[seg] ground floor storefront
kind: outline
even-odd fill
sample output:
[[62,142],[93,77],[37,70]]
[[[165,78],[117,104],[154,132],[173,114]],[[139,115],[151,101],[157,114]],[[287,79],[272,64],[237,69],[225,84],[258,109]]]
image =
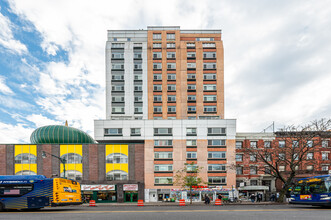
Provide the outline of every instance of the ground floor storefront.
[[115,185],[108,184],[104,184],[86,185],[82,184],[81,187],[83,201],[87,203],[91,200],[93,200],[97,203],[101,203],[124,202],[138,202],[139,197],[143,198],[143,195],[140,195],[144,192],[143,190],[139,190],[139,184],[113,184]]
[[238,198],[238,190],[234,188],[235,189],[215,188],[205,188],[201,189],[195,189],[191,191],[190,190],[174,189],[145,189],[145,202],[177,202],[181,199],[183,199],[188,202],[189,202],[192,196],[192,202],[199,202],[204,201],[206,196],[208,196],[209,197],[211,201],[215,201],[218,197],[219,194],[221,194],[223,199],[226,200],[232,198]]

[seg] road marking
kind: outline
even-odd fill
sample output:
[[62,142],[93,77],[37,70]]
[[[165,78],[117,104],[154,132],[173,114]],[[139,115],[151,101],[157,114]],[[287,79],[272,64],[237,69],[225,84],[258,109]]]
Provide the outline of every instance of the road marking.
[[64,214],[72,214],[93,213],[153,213],[158,212],[156,213],[163,212],[172,213],[177,212],[181,212],[185,213],[192,212],[281,212],[285,211],[289,212],[294,211],[311,211],[311,209],[256,209],[252,210],[146,210],[126,211],[101,211],[103,210],[97,211],[67,211],[63,210],[55,211],[57,210],[52,211],[26,212],[11,212],[7,214],[13,213],[18,214],[16,213],[27,214],[55,214],[59,213]]

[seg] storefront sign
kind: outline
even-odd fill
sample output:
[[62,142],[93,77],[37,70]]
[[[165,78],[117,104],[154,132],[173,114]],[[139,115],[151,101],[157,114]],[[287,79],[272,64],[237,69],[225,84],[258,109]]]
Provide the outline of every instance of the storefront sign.
[[111,190],[114,191],[115,189],[115,185],[81,185],[81,189],[82,191],[86,190],[93,191]]
[[123,187],[123,191],[138,191],[138,184],[124,184]]

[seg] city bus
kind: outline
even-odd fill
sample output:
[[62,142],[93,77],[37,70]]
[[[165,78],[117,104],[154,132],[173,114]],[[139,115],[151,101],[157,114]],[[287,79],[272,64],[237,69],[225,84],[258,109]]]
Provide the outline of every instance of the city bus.
[[292,188],[291,193],[291,197],[289,201],[289,203],[294,204],[301,204],[321,206],[331,206],[331,175],[323,175],[321,176],[316,176],[300,179],[298,180],[296,185]]
[[10,175],[6,176],[0,176],[0,211],[7,209],[35,209],[35,210],[49,206],[56,206],[75,205],[82,204],[80,184],[77,182],[72,180],[60,178],[47,178],[42,175]]

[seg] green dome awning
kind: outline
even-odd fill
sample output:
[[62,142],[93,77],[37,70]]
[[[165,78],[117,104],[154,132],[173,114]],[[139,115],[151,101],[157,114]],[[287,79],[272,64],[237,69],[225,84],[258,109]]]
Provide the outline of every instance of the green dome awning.
[[51,125],[47,126],[44,126],[37,129],[31,134],[30,139],[31,143],[34,144],[89,144],[96,143],[92,137],[86,133],[78,129],[70,127],[59,125]]

